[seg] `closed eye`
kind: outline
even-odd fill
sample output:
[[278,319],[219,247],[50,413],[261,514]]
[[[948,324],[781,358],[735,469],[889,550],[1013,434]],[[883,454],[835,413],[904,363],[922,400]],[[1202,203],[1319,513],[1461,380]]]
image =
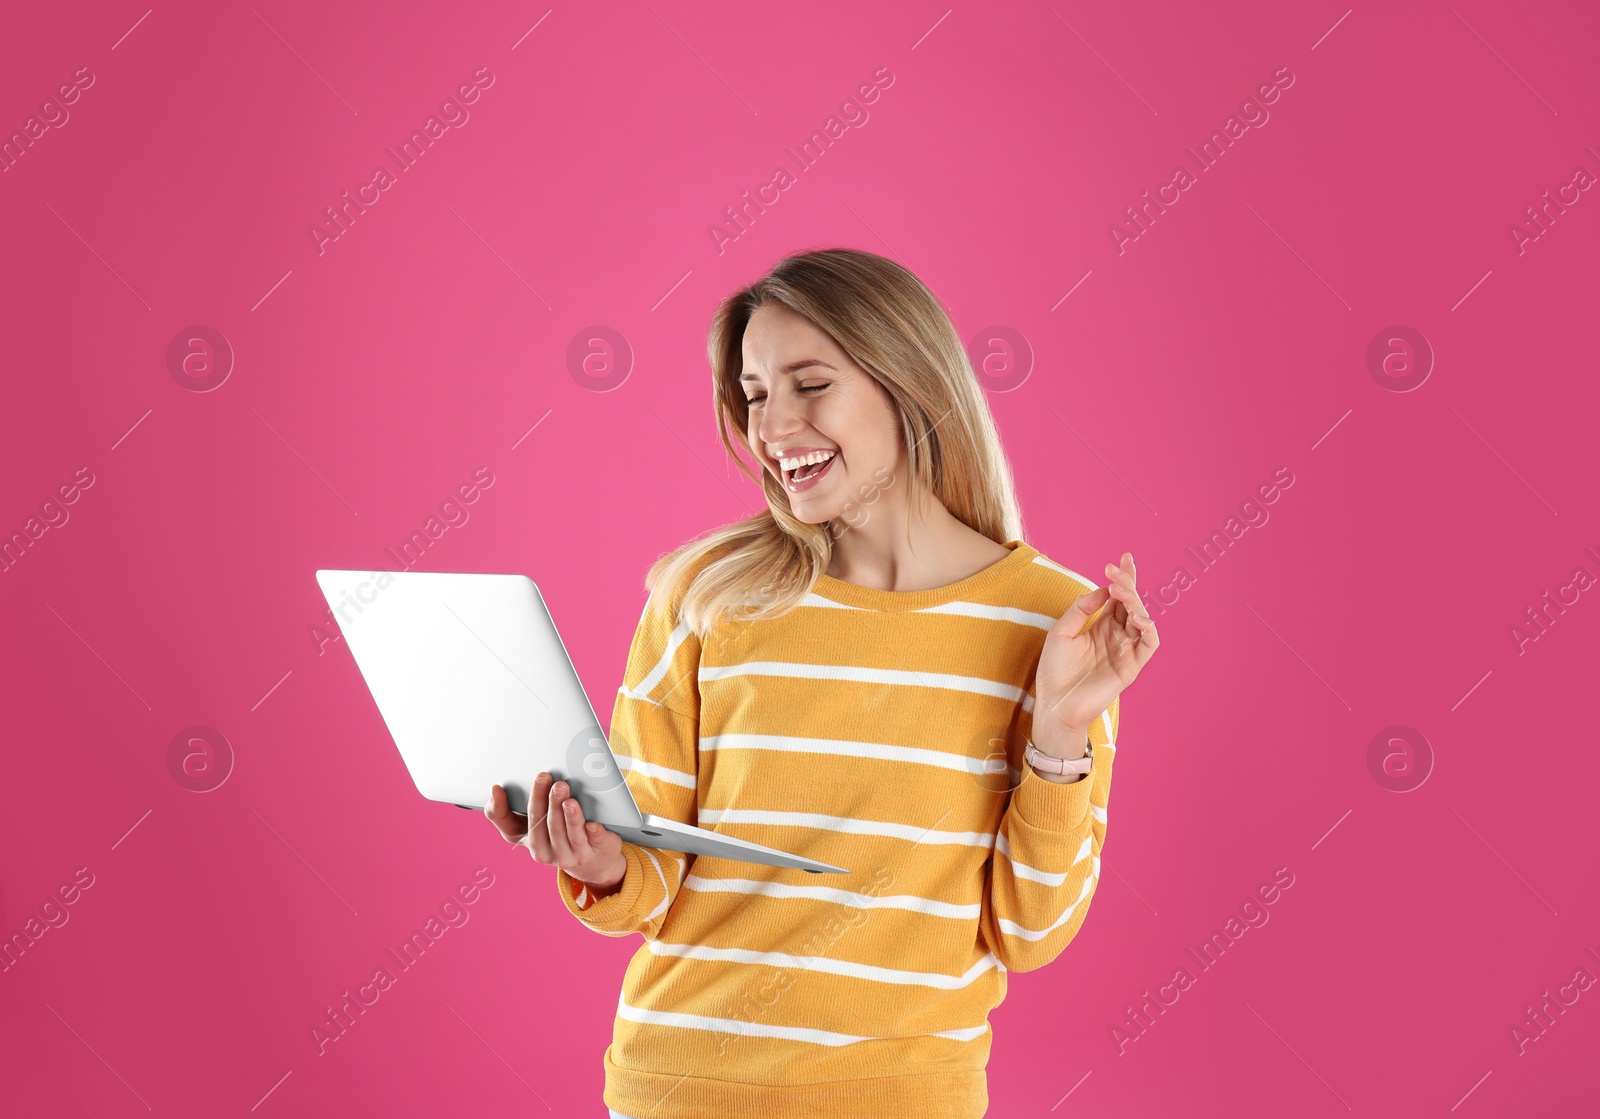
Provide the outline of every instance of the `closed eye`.
[[[829,387],[826,383],[821,385],[805,386],[798,390],[803,393],[814,392],[818,392]],[[746,400],[747,406],[752,406],[762,401],[766,397],[754,397]]]

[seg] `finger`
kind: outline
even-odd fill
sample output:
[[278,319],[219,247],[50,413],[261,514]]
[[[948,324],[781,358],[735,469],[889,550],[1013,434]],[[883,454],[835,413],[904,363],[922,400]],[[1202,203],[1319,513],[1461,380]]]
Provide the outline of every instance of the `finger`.
[[575,797],[569,797],[563,804],[568,840],[575,857],[581,861],[586,861],[593,854],[581,806]]
[[536,777],[531,789],[529,801],[529,828],[536,828],[544,823],[548,810],[549,795],[555,783],[553,776],[547,772],[542,771]]
[[1109,616],[1116,626],[1125,626],[1132,609],[1137,607],[1137,594],[1119,583],[1112,583],[1107,586],[1109,599],[1113,604],[1113,609],[1109,612]]
[[1127,626],[1117,626],[1111,628],[1107,635],[1107,649],[1114,656],[1120,656],[1130,649],[1134,640],[1134,635]]
[[546,822],[548,811],[550,790],[554,783],[553,775],[542,771],[535,779],[530,797],[530,809],[538,809],[530,816],[525,843],[536,860],[543,863],[554,862],[555,856],[548,834]]
[[1159,637],[1154,622],[1147,616],[1134,619],[1139,631],[1139,641],[1136,650],[1140,657],[1141,666],[1155,650],[1159,645]]
[[1136,672],[1142,666],[1148,655],[1148,631],[1144,629],[1145,620],[1134,616],[1122,636],[1123,640],[1121,646],[1113,651],[1118,655],[1132,658]]
[[492,786],[490,799],[484,813],[494,824],[508,842],[518,842],[527,831],[526,817],[510,811],[508,796],[504,788],[498,784]]
[[1149,616],[1130,612],[1121,625],[1111,630],[1107,642],[1115,653],[1125,653],[1136,648],[1144,637],[1144,624],[1149,623]]
[[1135,588],[1137,576],[1130,552],[1124,553],[1122,562],[1118,565],[1106,564],[1106,571],[1109,579],[1130,589]]
[[557,782],[552,787],[549,800],[546,826],[544,830],[548,836],[554,855],[554,859],[557,864],[564,866],[572,865],[575,857],[568,836],[565,820],[565,811],[562,805],[569,795],[569,786],[564,782]]
[[1114,588],[1111,592],[1112,596],[1126,605],[1130,616],[1141,616],[1148,617],[1148,611],[1142,598],[1133,587],[1120,584],[1113,584]]
[[1108,587],[1097,587],[1075,599],[1058,624],[1060,630],[1068,636],[1077,636],[1083,631],[1089,620],[1109,599],[1110,593]]

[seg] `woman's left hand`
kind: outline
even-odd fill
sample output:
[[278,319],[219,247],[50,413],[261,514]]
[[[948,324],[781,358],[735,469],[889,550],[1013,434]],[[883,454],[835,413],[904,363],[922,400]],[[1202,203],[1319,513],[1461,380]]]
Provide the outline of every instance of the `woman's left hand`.
[[[1089,726],[1136,677],[1160,644],[1155,626],[1137,592],[1132,554],[1124,551],[1120,566],[1105,565],[1110,583],[1078,597],[1047,634],[1036,672],[1035,742],[1045,749],[1047,741],[1081,742]],[[1109,602],[1111,606],[1085,628],[1085,623]]]

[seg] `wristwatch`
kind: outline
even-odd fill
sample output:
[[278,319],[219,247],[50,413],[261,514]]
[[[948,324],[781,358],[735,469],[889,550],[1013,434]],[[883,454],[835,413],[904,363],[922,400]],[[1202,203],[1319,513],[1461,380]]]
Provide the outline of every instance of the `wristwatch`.
[[1053,757],[1038,750],[1030,740],[1025,746],[1025,757],[1029,764],[1042,771],[1058,775],[1066,775],[1070,774],[1085,775],[1091,771],[1093,752],[1093,741],[1086,743],[1086,754],[1081,759],[1065,759]]

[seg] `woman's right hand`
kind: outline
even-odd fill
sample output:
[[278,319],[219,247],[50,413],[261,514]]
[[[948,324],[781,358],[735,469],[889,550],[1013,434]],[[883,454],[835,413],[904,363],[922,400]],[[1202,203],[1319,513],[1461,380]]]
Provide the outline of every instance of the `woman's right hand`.
[[627,866],[620,837],[597,823],[585,823],[581,807],[566,782],[556,782],[548,772],[541,772],[536,778],[530,798],[530,811],[535,805],[545,809],[530,829],[528,816],[510,811],[506,790],[499,784],[492,786],[490,802],[484,812],[507,841],[529,847],[535,860],[556,866],[592,888],[600,897],[619,891]]

